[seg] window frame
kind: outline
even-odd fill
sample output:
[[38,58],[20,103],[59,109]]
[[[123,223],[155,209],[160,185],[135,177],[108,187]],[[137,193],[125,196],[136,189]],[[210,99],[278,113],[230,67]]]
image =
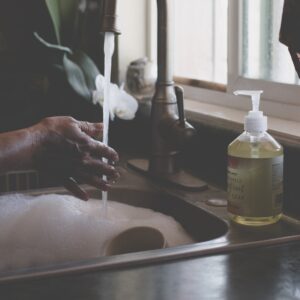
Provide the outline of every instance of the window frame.
[[233,93],[232,92],[237,89],[251,89],[264,90],[264,99],[269,99],[278,102],[288,104],[300,105],[300,94],[300,85],[281,83],[272,81],[268,81],[260,79],[252,79],[241,76],[242,64],[242,19],[241,19],[243,7],[243,1],[237,0],[228,0],[228,15],[228,65],[227,92]]
[[[294,121],[300,121],[300,86],[298,85],[274,82],[264,80],[247,78],[241,76],[242,61],[241,57],[242,45],[242,9],[243,1],[239,0],[228,0],[228,60],[227,85],[218,84],[218,83],[179,77],[174,78],[175,82],[182,84],[185,90],[185,98],[236,109],[248,111],[251,106],[249,102],[243,97],[233,95],[233,91],[239,89],[253,89],[264,90],[261,102],[261,108],[266,115]],[[156,24],[156,18],[155,5],[154,1],[148,1],[147,44],[147,54],[150,59],[155,61],[156,57],[156,42],[155,38]]]

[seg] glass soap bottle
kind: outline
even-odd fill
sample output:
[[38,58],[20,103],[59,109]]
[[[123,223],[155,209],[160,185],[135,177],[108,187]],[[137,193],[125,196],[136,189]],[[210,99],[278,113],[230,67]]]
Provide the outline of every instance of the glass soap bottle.
[[282,214],[283,190],[283,148],[271,135],[267,133],[267,118],[259,108],[260,96],[263,91],[241,91],[234,92],[235,95],[244,95],[251,96],[252,100],[252,109],[245,118],[244,129],[246,130],[232,142],[228,147],[228,212],[231,220],[242,225],[257,226],[272,224],[278,221]]

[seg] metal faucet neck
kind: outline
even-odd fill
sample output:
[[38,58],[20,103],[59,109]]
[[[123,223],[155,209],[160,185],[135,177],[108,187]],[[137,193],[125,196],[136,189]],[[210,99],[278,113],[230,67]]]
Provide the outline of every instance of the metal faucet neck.
[[157,82],[158,85],[173,85],[173,59],[172,38],[173,32],[172,23],[172,19],[173,11],[172,13],[173,5],[173,0],[157,0],[157,17],[158,15],[157,37],[158,41],[157,46],[158,75]]

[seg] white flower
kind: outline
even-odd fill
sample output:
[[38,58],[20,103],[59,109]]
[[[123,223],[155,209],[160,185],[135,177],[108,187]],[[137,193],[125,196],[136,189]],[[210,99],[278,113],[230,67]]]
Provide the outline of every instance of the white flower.
[[[136,112],[138,108],[138,103],[135,98],[128,94],[123,88],[119,88],[116,84],[110,83],[110,116],[113,121],[115,114],[119,118],[125,120],[129,120],[134,119]],[[97,90],[93,92],[93,104],[99,103],[103,108],[104,96],[104,83],[105,81],[103,76],[100,73],[96,78],[95,82]]]

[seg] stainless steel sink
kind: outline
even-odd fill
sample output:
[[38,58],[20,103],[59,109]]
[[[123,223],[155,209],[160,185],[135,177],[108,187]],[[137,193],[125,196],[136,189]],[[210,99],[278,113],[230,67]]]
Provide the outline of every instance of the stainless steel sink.
[[[115,201],[138,207],[149,208],[155,211],[160,212],[173,217],[180,223],[196,242],[208,241],[222,236],[228,231],[228,226],[226,222],[210,213],[203,210],[202,209],[182,200],[175,196],[170,195],[165,192],[153,189],[147,190],[129,189],[128,187],[118,186],[109,193],[109,199]],[[93,198],[99,197],[99,191],[92,190],[90,193]]]
[[[168,260],[220,253],[246,248],[277,244],[296,240],[300,240],[300,227],[297,221],[286,217],[276,224],[258,228],[250,228],[237,226],[227,221],[226,207],[211,205],[211,199],[224,200],[227,194],[210,186],[207,190],[199,192],[186,192],[173,188],[169,188],[152,183],[130,170],[121,169],[122,174],[120,182],[109,192],[109,199],[120,202],[140,207],[149,208],[174,217],[194,239],[196,243],[175,247],[107,257],[102,257],[81,261],[69,262],[40,268],[17,270],[12,272],[0,274],[0,282],[66,274],[76,272],[88,272],[94,270],[119,268],[124,266],[160,262]],[[30,194],[35,195],[47,193],[67,193],[67,191],[61,188],[31,191]],[[92,198],[100,198],[101,193],[94,189],[88,189]],[[221,201],[212,201],[212,204],[219,203]]]

